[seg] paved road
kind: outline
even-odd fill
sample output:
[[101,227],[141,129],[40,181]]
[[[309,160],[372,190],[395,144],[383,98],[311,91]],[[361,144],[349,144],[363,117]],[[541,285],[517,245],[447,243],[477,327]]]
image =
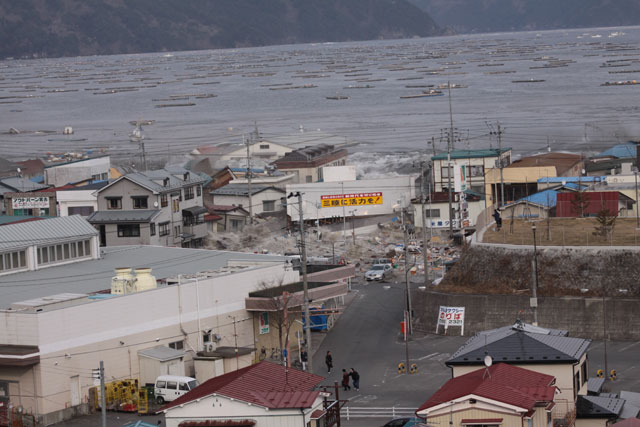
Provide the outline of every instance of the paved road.
[[327,378],[327,384],[332,384],[334,380],[340,382],[342,368],[348,369],[352,367],[359,371],[361,378],[361,392],[348,391],[341,394],[341,398],[349,399],[352,406],[373,406],[388,407],[392,406],[417,407],[442,385],[450,376],[450,370],[444,366],[444,361],[466,340],[461,337],[442,337],[428,336],[409,342],[408,348],[410,363],[417,363],[420,371],[415,375],[401,375],[397,373],[397,363],[405,361],[407,348],[399,333],[404,307],[404,284],[389,282],[391,283],[356,282],[353,287],[356,296],[321,345],[314,357],[315,371],[323,376],[327,373],[324,363],[324,356],[329,349],[333,355],[335,368]]

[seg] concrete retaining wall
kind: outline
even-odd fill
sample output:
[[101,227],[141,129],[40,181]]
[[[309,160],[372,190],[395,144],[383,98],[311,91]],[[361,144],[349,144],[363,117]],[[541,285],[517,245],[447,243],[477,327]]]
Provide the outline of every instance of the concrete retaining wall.
[[[415,290],[413,300],[414,314],[417,320],[416,328],[431,333],[435,332],[439,306],[465,307],[465,336],[470,336],[481,331],[513,324],[516,318],[531,323],[533,319],[533,312],[529,306],[530,300],[528,295],[482,295],[450,294],[438,292]],[[558,329],[568,330],[570,336],[597,339],[602,339],[604,335],[603,302],[602,298],[577,297],[540,297],[538,301],[538,322],[540,326]],[[606,300],[606,330],[610,340],[640,340],[640,298],[616,298]],[[460,335],[460,327],[449,328],[448,335]]]

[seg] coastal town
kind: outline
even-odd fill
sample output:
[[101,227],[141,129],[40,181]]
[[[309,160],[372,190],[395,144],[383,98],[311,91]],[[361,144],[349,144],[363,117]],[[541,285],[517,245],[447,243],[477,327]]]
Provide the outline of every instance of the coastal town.
[[509,147],[459,148],[450,139],[446,151],[415,158],[410,173],[361,177],[352,161],[348,142],[327,133],[303,131],[272,140],[257,129],[243,141],[190,147],[183,162],[150,168],[113,163],[108,152],[66,152],[22,159],[0,159],[0,425],[99,425],[101,418],[111,425],[224,426],[323,426],[408,425],[601,427],[638,425],[640,409],[640,376],[636,370],[640,323],[636,308],[640,291],[636,278],[640,224],[638,200],[639,141],[612,142],[608,148],[590,156],[550,150],[526,157]]

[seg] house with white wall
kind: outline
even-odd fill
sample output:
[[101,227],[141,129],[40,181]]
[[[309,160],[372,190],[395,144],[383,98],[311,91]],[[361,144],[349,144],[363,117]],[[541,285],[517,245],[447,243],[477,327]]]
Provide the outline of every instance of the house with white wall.
[[248,183],[246,184],[229,184],[210,192],[214,205],[224,205],[241,207],[248,211],[250,210],[249,205],[251,207],[253,215],[260,215],[266,213],[275,213],[284,209],[281,200],[285,195],[285,190],[276,186],[268,185],[252,184],[250,193]]
[[276,426],[287,427],[302,426],[317,427],[324,426],[324,416],[323,399],[319,390],[314,389],[324,378],[320,376],[295,369],[287,368],[279,364],[264,361],[209,380],[193,390],[166,405],[161,409],[164,413],[167,427],[210,425],[240,425],[244,426],[265,427]]
[[589,374],[587,350],[592,340],[568,336],[566,331],[538,327],[518,321],[513,325],[478,333],[457,350],[445,364],[451,368],[454,379],[484,366],[484,358],[488,354],[497,362],[507,363],[536,372],[551,375],[556,379],[557,394],[552,412],[552,419],[562,419],[575,409],[577,396],[587,394],[587,381]]
[[50,186],[59,187],[69,183],[73,184],[78,183],[89,183],[97,181],[108,181],[110,178],[110,158],[107,154],[97,156],[87,156],[71,157],[52,160],[50,157],[46,162],[44,170],[44,183]]
[[94,212],[98,210],[97,196],[96,191],[109,184],[105,181],[86,185],[86,186],[55,189],[57,205],[58,215],[61,216],[80,215],[84,217],[88,217]]

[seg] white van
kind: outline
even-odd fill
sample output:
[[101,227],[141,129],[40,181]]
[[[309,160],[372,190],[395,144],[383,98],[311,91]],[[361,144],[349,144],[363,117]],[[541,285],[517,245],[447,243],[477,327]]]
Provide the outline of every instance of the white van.
[[192,390],[199,385],[198,381],[195,378],[183,376],[164,375],[157,377],[154,387],[154,393],[156,401],[159,404],[172,401]]

